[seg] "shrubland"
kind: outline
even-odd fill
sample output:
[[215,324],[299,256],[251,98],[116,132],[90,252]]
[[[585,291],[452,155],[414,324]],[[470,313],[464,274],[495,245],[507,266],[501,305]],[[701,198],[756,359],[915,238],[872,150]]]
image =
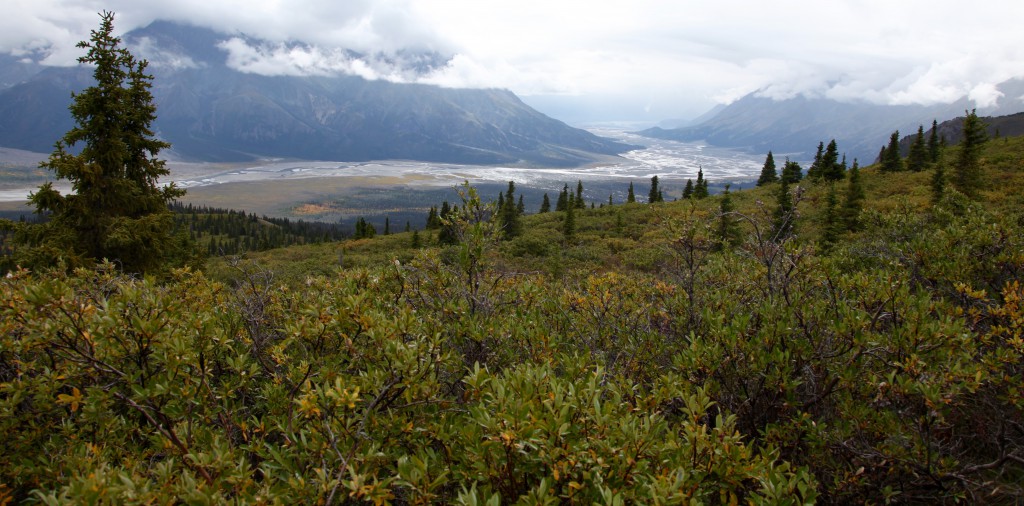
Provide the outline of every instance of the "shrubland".
[[[724,215],[721,195],[697,200],[575,209],[573,233],[565,233],[565,211],[523,216],[519,235],[505,238],[498,213],[469,187],[449,221],[455,244],[439,245],[435,232],[393,234],[369,239],[298,246],[209,261],[203,270],[177,269],[165,277],[128,275],[109,264],[71,270],[11,270],[0,286],[0,503],[397,503],[512,504],[964,502],[1013,504],[1024,496],[1024,400],[1022,396],[1024,225],[1024,138],[1001,138],[984,144],[977,194],[968,199],[951,184],[933,191],[934,167],[918,172],[861,171],[865,198],[855,228],[833,229],[827,214],[831,184],[841,192],[845,181],[805,180],[792,185],[791,234],[778,234],[777,183],[732,193]],[[734,241],[722,241],[723,215],[737,233]],[[947,149],[940,166],[958,158],[954,147]]]

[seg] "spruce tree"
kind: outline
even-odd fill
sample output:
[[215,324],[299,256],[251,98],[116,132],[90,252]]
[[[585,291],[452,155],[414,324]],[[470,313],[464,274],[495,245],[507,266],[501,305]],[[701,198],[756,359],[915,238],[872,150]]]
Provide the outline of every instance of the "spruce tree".
[[513,181],[509,181],[507,191],[504,198],[498,200],[504,204],[498,208],[505,238],[514,238],[521,234],[522,230],[520,215],[515,197],[515,186]]
[[757,182],[757,186],[762,186],[777,181],[778,177],[772,151],[769,151],[765,160],[761,173]]
[[785,161],[782,173],[780,180],[788,184],[793,184],[798,182],[803,178],[801,166],[796,162],[791,160],[787,157]]
[[739,245],[741,238],[741,233],[737,219],[733,214],[734,208],[729,190],[730,186],[726,185],[721,196],[719,213],[718,234],[718,242],[717,249],[722,250],[727,250]]
[[389,217],[385,217],[385,222],[384,235],[390,235],[390,222]]
[[516,211],[519,216],[521,216],[525,214],[525,207],[524,196],[520,193],[519,198],[516,207]]
[[699,200],[707,197],[709,193],[708,194],[708,189],[707,182],[704,178],[702,168],[703,167],[699,167],[699,169],[696,182],[693,189],[693,197]]
[[576,207],[580,209],[585,209],[585,202],[583,198],[583,188],[582,181],[578,180],[575,199]]
[[807,178],[812,181],[819,179],[823,176],[824,168],[823,170],[824,142],[819,142],[815,156],[813,161],[807,172]]
[[565,211],[569,203],[569,198],[568,187],[566,183],[561,191],[557,200],[555,210],[560,212],[561,211]]
[[651,188],[649,192],[648,199],[648,203],[654,203],[659,202],[658,176],[654,175],[651,180]]
[[904,170],[904,165],[899,148],[899,130],[892,132],[888,146],[883,151],[881,162],[881,170],[888,172],[896,172]]
[[575,233],[575,205],[567,205],[563,222],[563,236],[567,241],[572,239]]
[[774,242],[781,242],[793,234],[795,229],[794,223],[795,217],[793,202],[790,193],[790,182],[785,178],[783,178],[776,194],[776,207],[773,214],[773,238]]
[[933,122],[927,145],[930,163],[934,164],[939,162],[940,154],[940,145],[937,120],[933,120]]
[[611,192],[609,195],[608,202],[608,206],[613,206],[613,198]]
[[448,202],[444,200],[441,210],[438,215],[438,220],[440,224],[440,230],[437,239],[438,243],[445,245],[450,245],[457,244],[459,240],[457,229],[454,218],[459,213],[458,206],[450,206]]
[[158,179],[170,173],[157,154],[171,145],[155,138],[151,126],[156,117],[156,108],[150,91],[153,77],[147,73],[148,61],[136,59],[113,34],[114,13],[103,11],[99,30],[92,31],[90,40],[77,44],[88,52],[77,61],[93,66],[94,84],[80,93],[74,93],[70,111],[76,125],[56,142],[54,152],[39,166],[53,171],[57,179],[71,181],[72,194],[62,195],[48,181],[28,198],[38,214],[50,214],[47,223],[20,226],[15,240],[28,247],[19,261],[24,265],[41,267],[63,262],[66,267],[87,266],[103,259],[114,261],[124,271],[134,273],[160,272],[175,263],[182,264],[189,253],[173,233],[174,223],[169,204],[185,193],[174,185],[160,186]]
[[917,172],[923,170],[929,161],[929,153],[924,134],[923,125],[919,125],[919,128],[910,148],[906,163],[907,168],[912,171]]
[[694,189],[694,185],[692,180],[688,179],[686,184],[682,193],[682,199],[689,199],[693,197]]
[[548,194],[544,193],[541,206],[538,213],[545,213],[550,212],[551,208],[550,200]]
[[828,145],[821,159],[820,164],[821,178],[827,181],[837,181],[842,180],[845,176],[844,170],[838,162],[838,150],[836,142],[833,138]]
[[635,196],[633,184],[631,181],[628,188],[627,199],[627,203],[633,203],[637,200],[635,200]]
[[953,182],[960,191],[969,197],[976,197],[981,186],[981,171],[980,160],[982,147],[987,140],[987,135],[983,123],[977,116],[975,110],[971,110],[963,120],[962,134],[963,138],[959,145],[960,149],[955,162]]
[[849,172],[849,176],[842,209],[841,213],[841,219],[846,230],[855,231],[859,229],[861,212],[865,195],[860,176],[860,172],[857,160],[855,159]]

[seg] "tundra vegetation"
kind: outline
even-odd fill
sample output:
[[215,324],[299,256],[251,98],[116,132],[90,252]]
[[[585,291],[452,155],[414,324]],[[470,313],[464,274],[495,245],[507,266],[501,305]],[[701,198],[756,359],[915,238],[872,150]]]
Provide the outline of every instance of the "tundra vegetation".
[[[802,179],[798,165],[758,188],[652,205],[635,202],[589,209],[565,188],[555,211],[513,217],[511,184],[500,209],[463,185],[459,202],[438,214],[439,228],[337,242],[303,245],[210,260],[201,268],[179,267],[144,276],[102,260],[87,265],[20,268],[10,264],[0,287],[0,501],[45,503],[482,504],[610,504],[739,503],[770,504],[920,502],[1016,503],[1024,499],[1024,291],[1019,280],[1024,264],[1024,138],[1004,138],[972,146],[969,154],[952,145],[920,171],[856,165],[840,178],[830,154],[821,176]],[[952,162],[950,183],[936,189],[933,175]]]

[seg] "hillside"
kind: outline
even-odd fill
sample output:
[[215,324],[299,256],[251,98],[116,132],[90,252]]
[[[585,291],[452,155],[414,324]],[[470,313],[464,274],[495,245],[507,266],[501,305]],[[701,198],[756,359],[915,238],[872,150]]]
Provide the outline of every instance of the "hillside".
[[[158,135],[172,144],[174,155],[183,160],[214,161],[242,161],[263,158],[354,161],[395,159],[472,164],[514,164],[550,166],[575,166],[602,160],[633,147],[597,136],[539,113],[506,89],[450,89],[418,84],[372,80],[346,75],[261,75],[232,68],[222,43],[234,36],[172,23],[159,22],[124,35],[125,44],[150,61],[155,78],[153,92],[159,112],[155,125]],[[47,153],[56,139],[73,126],[67,109],[72,92],[87,87],[91,71],[81,68],[30,68],[14,65],[18,69],[0,74],[0,79],[23,79],[10,86],[0,86],[0,146]],[[434,56],[421,54],[424,66]],[[264,42],[246,39],[247,43],[258,45]]]
[[[1012,137],[1024,135],[1024,113],[1018,113],[1004,116],[989,116],[979,118],[985,126],[986,133],[990,139],[997,139],[1005,136]],[[953,119],[941,122],[936,125],[939,137],[948,144],[957,144],[963,139],[962,131],[963,115]],[[900,140],[899,145],[901,154],[905,156],[909,153],[910,147],[916,137],[916,133],[908,131],[909,135],[904,135]],[[923,125],[926,137],[931,134],[931,124]]]
[[[203,272],[181,271],[165,281],[121,277],[110,266],[70,274],[15,272],[0,280],[0,449],[0,502],[37,498],[43,502],[436,503],[644,503],[1015,503],[1024,498],[1024,340],[1024,291],[1019,280],[1024,267],[1024,137],[1002,137],[984,145],[980,196],[971,202],[948,184],[940,196],[931,189],[934,171],[883,173],[873,166],[861,171],[865,200],[855,220],[838,231],[828,183],[805,181],[783,194],[778,183],[696,201],[616,205],[522,216],[522,235],[502,240],[496,214],[470,189],[451,222],[458,243],[440,247],[437,230],[408,233],[279,249],[210,261]],[[793,212],[775,212],[783,196],[793,198]],[[849,182],[835,186],[841,210]],[[780,223],[794,225],[793,235],[774,234]],[[947,147],[943,160],[956,160],[958,147]]]

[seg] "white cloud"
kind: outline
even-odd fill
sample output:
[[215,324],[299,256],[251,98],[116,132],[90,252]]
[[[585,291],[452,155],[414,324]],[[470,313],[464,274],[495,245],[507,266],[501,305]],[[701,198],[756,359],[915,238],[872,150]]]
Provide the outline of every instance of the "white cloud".
[[967,97],[974,102],[980,108],[987,108],[996,106],[999,99],[1005,95],[998,90],[995,84],[991,83],[981,83],[971,89]]
[[[674,117],[734,100],[753,90],[775,99],[803,95],[897,104],[949,102],[968,94],[981,105],[998,99],[991,86],[1013,77],[1024,77],[1024,31],[1017,26],[1024,17],[1024,1],[990,0],[981,8],[953,0],[851,0],[824,2],[810,0],[685,2],[665,0],[635,0],[629,3],[579,0],[227,0],[9,0],[0,23],[0,51],[43,59],[46,64],[73,64],[80,52],[74,45],[96,27],[96,13],[106,8],[118,13],[117,27],[124,31],[161,19],[183,21],[253,38],[230,39],[225,45],[233,65],[251,72],[297,74],[348,74],[393,80],[418,80],[444,86],[503,87],[522,95],[557,95],[579,97],[629,97],[639,115]],[[409,72],[401,54],[427,51],[454,56],[446,65],[427,72]],[[189,65],[163,54],[168,64]],[[258,38],[271,42],[263,46],[246,41]],[[998,12],[999,16],[975,15],[981,11]]]
[[133,41],[131,48],[133,54],[148,61],[151,66],[159,68],[161,67],[174,69],[195,68],[199,68],[199,65],[189,56],[169,51],[157,46],[149,37],[143,37]]

